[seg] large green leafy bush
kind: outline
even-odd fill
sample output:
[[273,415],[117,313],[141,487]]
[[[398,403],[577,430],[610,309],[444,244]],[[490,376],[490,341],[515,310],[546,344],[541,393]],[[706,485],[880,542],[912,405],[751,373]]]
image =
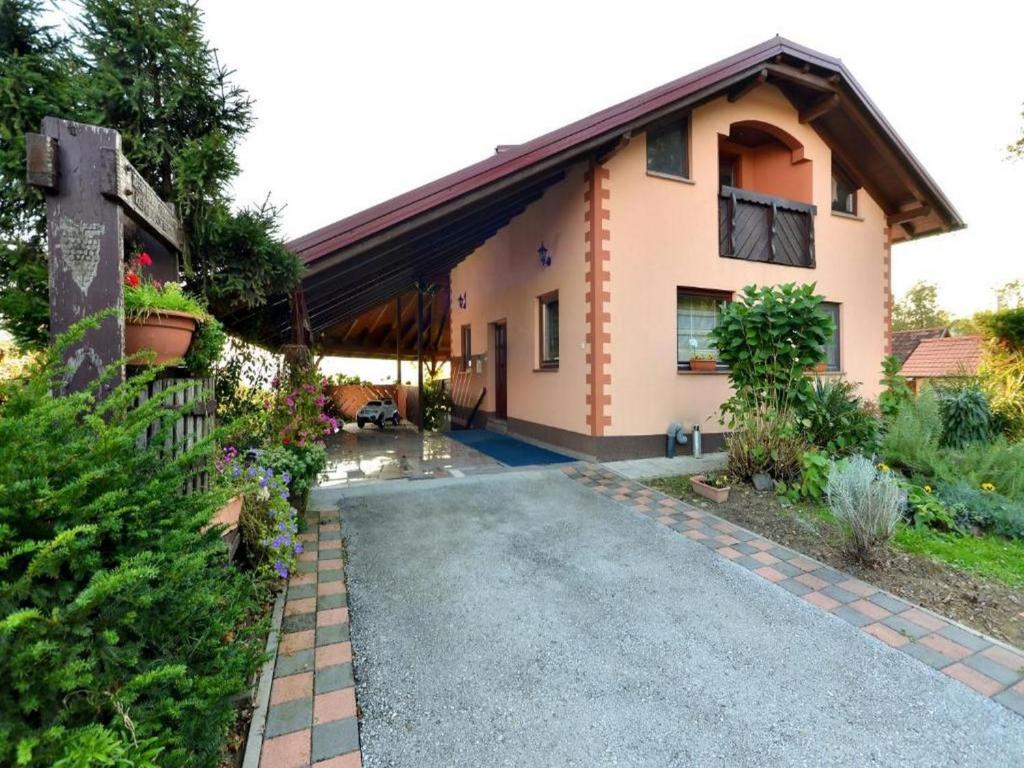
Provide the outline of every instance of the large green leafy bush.
[[154,372],[128,380],[98,404],[90,392],[54,398],[53,386],[63,373],[57,351],[49,350],[27,379],[5,383],[0,401],[0,662],[0,765],[144,765],[155,753],[160,766],[214,766],[220,761],[223,739],[236,718],[237,701],[261,661],[266,628],[261,619],[265,592],[249,575],[230,566],[218,530],[201,531],[224,499],[216,493],[180,494],[183,481],[196,464],[207,459],[210,446],[205,442],[174,458],[154,446],[140,450],[136,441],[148,424],[161,419],[167,428],[177,415],[169,406],[174,390],[137,408],[129,407]]
[[746,286],[737,300],[724,305],[711,338],[721,362],[727,365],[735,393],[728,412],[735,413],[756,402],[785,410],[809,397],[810,384],[806,371],[825,359],[824,347],[834,332],[832,319],[819,309],[823,297],[815,293],[815,284],[786,284],[774,287]]

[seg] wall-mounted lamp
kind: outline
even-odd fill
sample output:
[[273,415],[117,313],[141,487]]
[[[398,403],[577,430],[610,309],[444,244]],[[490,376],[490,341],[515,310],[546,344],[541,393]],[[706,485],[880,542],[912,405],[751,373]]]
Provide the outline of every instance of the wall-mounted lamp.
[[460,309],[465,310],[468,304],[466,291],[459,294],[457,298],[458,306]]
[[550,266],[552,262],[552,258],[549,251],[542,242],[537,252],[542,266],[546,267]]

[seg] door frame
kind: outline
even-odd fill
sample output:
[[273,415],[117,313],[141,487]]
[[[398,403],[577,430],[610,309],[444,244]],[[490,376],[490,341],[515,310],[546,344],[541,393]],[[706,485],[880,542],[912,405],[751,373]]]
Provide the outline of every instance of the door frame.
[[[508,415],[508,330],[506,318],[491,323],[491,345],[493,350],[494,392],[494,418],[507,421]],[[504,343],[499,345],[499,339]]]

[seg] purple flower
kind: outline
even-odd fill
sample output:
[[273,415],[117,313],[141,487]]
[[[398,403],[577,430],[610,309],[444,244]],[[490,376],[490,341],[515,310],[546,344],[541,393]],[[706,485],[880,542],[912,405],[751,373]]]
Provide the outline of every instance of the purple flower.
[[247,473],[250,478],[255,477],[257,471],[255,467],[254,466],[250,466]]
[[284,579],[288,578],[288,569],[282,561],[279,560],[274,562],[274,567],[280,577]]
[[286,485],[290,484],[291,480],[291,476],[288,472],[284,472],[282,476],[282,480]]
[[300,543],[296,542],[294,546],[294,553],[297,555],[302,554],[304,550],[303,545]]

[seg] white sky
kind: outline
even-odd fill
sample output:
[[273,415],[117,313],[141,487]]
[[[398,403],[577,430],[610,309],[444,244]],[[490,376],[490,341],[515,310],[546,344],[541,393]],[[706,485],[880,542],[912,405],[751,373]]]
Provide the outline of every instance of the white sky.
[[1024,162],[1007,162],[1005,147],[1020,134],[1024,88],[1023,3],[814,3],[558,2],[327,2],[311,0],[200,0],[206,12],[208,37],[254,98],[257,124],[241,148],[242,173],[234,189],[240,202],[259,202],[267,193],[284,205],[284,231],[289,238],[336,220],[489,155],[498,143],[519,143],[779,34],[842,59],[969,223],[966,231],[895,247],[893,277],[897,297],[918,278],[939,283],[941,303],[961,315],[992,304],[992,288],[1024,274],[1019,231]]

